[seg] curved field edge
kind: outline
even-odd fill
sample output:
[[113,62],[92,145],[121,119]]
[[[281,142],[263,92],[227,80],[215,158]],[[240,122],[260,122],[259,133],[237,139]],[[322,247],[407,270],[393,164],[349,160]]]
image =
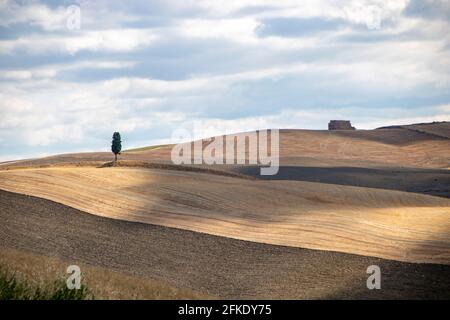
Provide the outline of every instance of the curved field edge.
[[449,226],[450,201],[446,199],[402,192],[294,181],[260,181],[240,179],[199,173],[150,169],[124,168],[49,168],[6,171],[0,172],[0,188],[7,190],[46,198],[86,212],[116,219],[148,223],[256,242],[359,254],[403,261],[450,264],[450,243]]
[[37,163],[21,166],[7,167],[9,166],[0,166],[0,171],[32,169],[55,168],[78,168],[82,167],[101,168],[117,167],[134,168],[157,169],[165,170],[182,171],[203,173],[251,180],[256,179],[252,176],[231,171],[228,171],[217,166],[213,168],[204,167],[193,165],[176,165],[168,163],[155,162],[131,160],[119,160],[115,162],[113,161],[108,162],[100,161],[92,161],[70,162],[66,163],[62,162],[57,162],[53,164],[41,164]]

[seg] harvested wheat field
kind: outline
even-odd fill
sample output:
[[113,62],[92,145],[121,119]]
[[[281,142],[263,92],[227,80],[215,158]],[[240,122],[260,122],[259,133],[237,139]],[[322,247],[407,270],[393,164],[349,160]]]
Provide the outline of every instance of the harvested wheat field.
[[297,181],[272,181],[250,180],[195,172],[134,168],[74,168],[64,167],[0,171],[0,189],[41,197],[90,213],[116,219],[161,225],[256,242],[314,249],[337,251],[404,261],[450,264],[450,200],[442,198],[403,192]]

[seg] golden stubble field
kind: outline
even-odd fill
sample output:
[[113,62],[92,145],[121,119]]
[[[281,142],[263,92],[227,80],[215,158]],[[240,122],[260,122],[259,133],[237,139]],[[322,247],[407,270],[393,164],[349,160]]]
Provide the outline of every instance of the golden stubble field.
[[239,239],[272,244],[352,253],[410,262],[417,262],[450,264],[450,200],[443,198],[397,191],[298,181],[269,181],[251,180],[194,172],[137,168],[54,167],[0,171],[0,189],[46,198],[89,213],[117,219],[155,224]]

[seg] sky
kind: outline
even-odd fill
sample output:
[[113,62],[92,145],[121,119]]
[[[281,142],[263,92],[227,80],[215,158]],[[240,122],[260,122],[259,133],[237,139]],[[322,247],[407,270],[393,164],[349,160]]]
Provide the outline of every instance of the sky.
[[88,1],[22,1],[0,0],[0,161],[43,156],[60,153],[110,150],[112,132],[121,132],[124,149],[173,142],[179,129],[190,130],[203,137],[267,128],[326,129],[329,119],[348,119],[359,129],[370,129],[386,125],[450,120],[450,0],[342,1],[338,0],[234,0]]

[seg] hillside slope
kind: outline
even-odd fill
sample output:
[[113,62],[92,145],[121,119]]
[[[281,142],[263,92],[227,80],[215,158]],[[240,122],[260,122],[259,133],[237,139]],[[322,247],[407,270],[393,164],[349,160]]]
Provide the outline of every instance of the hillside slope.
[[405,261],[450,264],[450,200],[441,198],[402,192],[297,181],[271,181],[249,180],[202,173],[136,168],[44,168],[0,171],[0,189],[32,195],[52,200],[93,214],[117,219],[155,224],[257,242],[316,249],[338,251]]
[[[304,130],[280,130],[280,164],[284,166],[345,167],[358,167],[373,168],[391,166],[429,168],[450,168],[450,139],[443,137],[397,127],[392,128],[373,130],[339,131]],[[101,162],[110,161],[115,157],[109,152],[93,152],[89,153],[64,154],[38,159],[24,160],[0,164],[0,168],[51,165],[64,163],[75,164],[86,162]],[[172,161],[170,157],[172,145],[153,148],[149,147],[121,153],[120,159],[125,160],[150,161],[167,163]],[[442,132],[450,129],[450,124],[433,129]],[[205,141],[204,146],[208,145]]]

